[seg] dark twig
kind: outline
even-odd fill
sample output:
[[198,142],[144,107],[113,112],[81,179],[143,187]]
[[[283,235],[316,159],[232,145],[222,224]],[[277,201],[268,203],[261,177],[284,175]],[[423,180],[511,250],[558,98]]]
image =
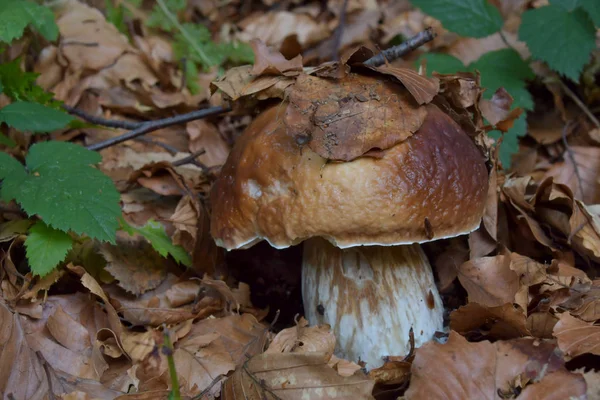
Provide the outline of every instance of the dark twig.
[[600,128],[600,122],[598,119],[570,88],[561,80],[563,79],[558,78],[558,82],[561,87],[564,91],[576,104],[596,127],[596,128]]
[[391,61],[399,58],[407,54],[421,46],[433,40],[436,35],[431,27],[430,27],[405,41],[401,44],[387,49],[365,61],[364,65],[371,67],[375,67],[383,65],[386,61]]
[[220,106],[199,110],[197,110],[192,112],[171,117],[157,120],[143,122],[140,126],[122,135],[108,139],[104,141],[88,146],[87,149],[95,151],[101,150],[106,148],[135,138],[145,134],[151,132],[170,126],[189,122],[195,120],[201,119],[210,116],[224,113],[230,111],[230,108],[224,108]]
[[180,152],[180,150],[179,150],[174,147],[162,142],[150,139],[151,138],[143,137],[144,136],[134,139],[137,141],[142,142],[160,147],[167,151],[168,152],[172,155],[174,155]]
[[581,197],[581,201],[585,200],[584,199],[583,184],[583,180],[581,176],[573,154],[571,149],[567,141],[567,131],[572,125],[571,121],[568,121],[565,125],[562,131],[562,140],[564,147],[565,145],[565,150],[570,160],[573,165],[574,171],[577,178],[578,183],[578,187]]
[[347,4],[348,6],[348,0],[344,0],[340,10],[339,21],[338,25],[335,31],[333,40],[332,49],[332,60],[336,61],[339,60],[339,52],[341,44],[343,33],[345,27]]
[[63,105],[63,108],[69,113],[77,116],[88,122],[99,125],[112,128],[125,129],[132,130],[140,127],[144,122],[134,122],[118,120],[112,120],[99,117],[88,114],[81,110],[67,105]]
[[173,167],[174,166],[181,166],[190,163],[194,162],[196,157],[206,153],[207,152],[203,149],[200,150],[191,154],[190,155],[176,161],[172,162]]

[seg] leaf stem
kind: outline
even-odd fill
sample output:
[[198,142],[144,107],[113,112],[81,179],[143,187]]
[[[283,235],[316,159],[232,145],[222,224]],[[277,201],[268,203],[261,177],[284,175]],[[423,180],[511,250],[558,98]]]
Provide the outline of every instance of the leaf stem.
[[198,45],[194,38],[190,36],[189,32],[183,27],[177,18],[168,8],[164,2],[164,0],[156,0],[161,9],[165,14],[170,21],[179,31],[182,35],[188,42],[193,49],[197,52],[203,63],[207,66],[212,66],[212,63],[210,59],[202,49]]

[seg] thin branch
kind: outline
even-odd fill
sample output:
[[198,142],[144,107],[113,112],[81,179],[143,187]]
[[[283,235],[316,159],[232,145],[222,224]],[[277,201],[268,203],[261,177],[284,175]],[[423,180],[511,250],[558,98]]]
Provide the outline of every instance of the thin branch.
[[171,23],[175,26],[190,45],[198,54],[201,59],[203,64],[208,66],[213,64],[210,59],[185,28],[181,24],[177,18],[168,8],[165,4],[163,0],[155,0],[160,7]]
[[168,152],[172,155],[175,155],[181,151],[179,150],[174,147],[162,142],[158,141],[145,137],[142,136],[135,139],[137,141],[142,142],[156,146],[162,148]]
[[346,15],[346,11],[348,3],[348,0],[344,0],[340,10],[339,22],[334,34],[334,37],[332,47],[332,60],[339,61],[339,53],[343,32],[345,27]]
[[173,167],[174,166],[181,166],[195,161],[195,158],[206,153],[207,152],[203,149],[200,150],[191,154],[190,155],[176,161],[172,162]]
[[598,128],[600,128],[600,122],[584,103],[580,100],[576,94],[561,80],[563,79],[558,78],[558,82],[567,95],[573,100],[576,104],[586,115],[594,125]]
[[217,106],[188,113],[162,119],[144,122],[136,128],[122,135],[108,139],[98,143],[87,146],[87,149],[95,151],[101,150],[106,148],[135,138],[145,134],[151,132],[170,126],[189,122],[195,120],[201,119],[210,116],[224,113],[230,111],[230,108],[224,108],[220,106]]
[[430,27],[405,41],[401,44],[385,50],[369,59],[364,62],[364,65],[371,67],[375,67],[383,65],[386,61],[391,61],[399,58],[407,54],[421,46],[433,40],[436,35],[431,27]]
[[94,124],[112,128],[125,129],[132,130],[140,127],[144,122],[134,122],[118,120],[113,120],[107,119],[89,114],[79,109],[63,104],[63,108],[69,113],[79,117],[86,121]]

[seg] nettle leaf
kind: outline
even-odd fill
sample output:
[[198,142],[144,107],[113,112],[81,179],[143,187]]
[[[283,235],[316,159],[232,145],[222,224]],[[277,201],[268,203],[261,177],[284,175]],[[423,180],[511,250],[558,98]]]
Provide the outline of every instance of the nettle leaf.
[[578,8],[571,12],[560,6],[551,4],[537,9],[526,11],[522,16],[522,20],[519,30],[519,39],[525,41],[534,58],[545,62],[553,69],[574,81],[578,81],[581,72],[585,64],[589,61],[591,52],[595,47],[595,35],[596,31],[590,18],[583,9]]
[[28,102],[14,102],[0,109],[0,121],[19,130],[28,131],[35,133],[48,132],[66,127],[75,118],[64,112],[38,103]]
[[23,34],[24,30],[30,25],[47,39],[53,41],[57,39],[59,31],[54,19],[54,15],[49,9],[34,2],[26,0],[2,0],[0,3],[0,21],[3,21],[0,25],[0,42],[10,43],[12,40],[20,38]]
[[[2,198],[13,197],[29,215],[39,215],[50,227],[64,231],[70,231],[93,238],[114,243],[118,222],[117,218],[121,213],[119,202],[120,196],[111,179],[91,165],[101,161],[101,156],[78,145],[71,143],[51,141],[33,144],[26,158],[27,172],[0,175],[4,180],[0,194]],[[6,171],[19,171],[12,161]],[[2,165],[6,162],[0,159]]]
[[512,161],[512,156],[518,152],[519,148],[519,138],[525,136],[527,132],[527,126],[526,115],[522,114],[514,123],[513,127],[503,135],[501,131],[494,131],[488,132],[489,136],[497,140],[503,136],[503,140],[500,144],[499,157],[504,169],[509,169]]
[[441,21],[445,28],[462,36],[479,38],[488,36],[499,31],[503,25],[503,19],[498,9],[485,0],[411,0],[412,4],[420,9],[425,13]]
[[68,233],[50,227],[43,222],[39,221],[29,229],[29,233],[24,243],[27,257],[32,273],[35,275],[43,276],[51,272],[58,264],[64,260],[67,254],[73,245],[73,241],[71,237]]
[[521,107],[527,110],[533,110],[534,105],[532,96],[526,89],[526,80],[534,79],[535,75],[529,66],[514,49],[502,49],[486,53],[476,61],[469,65],[469,70],[473,71],[478,70],[481,75],[481,85],[487,89],[484,93],[484,97],[491,98],[494,92],[500,87],[504,87],[514,99],[514,107]]
[[178,245],[174,245],[171,239],[167,234],[162,224],[152,220],[147,221],[146,225],[138,228],[128,224],[122,217],[120,220],[122,229],[131,235],[139,234],[149,241],[154,249],[163,257],[170,255],[179,263],[187,266],[191,266],[191,258],[185,249]]
[[427,75],[431,76],[434,71],[441,74],[451,74],[460,71],[466,71],[467,67],[462,62],[462,61],[455,57],[444,53],[425,53],[417,60],[417,67],[421,65],[421,60],[426,60],[426,67]]

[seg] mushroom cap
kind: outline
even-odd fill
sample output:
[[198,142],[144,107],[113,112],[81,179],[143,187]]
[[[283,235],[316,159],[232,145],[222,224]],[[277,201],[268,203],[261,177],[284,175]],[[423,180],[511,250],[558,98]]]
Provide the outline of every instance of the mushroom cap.
[[[300,144],[283,120],[289,103],[284,102],[262,112],[237,140],[211,191],[211,233],[217,244],[230,250],[249,247],[261,240],[266,240],[275,248],[285,248],[317,235],[342,248],[360,245],[395,245],[424,242],[466,234],[478,228],[483,214],[488,188],[488,172],[482,152],[453,119],[433,104],[422,106],[427,111],[423,122],[415,133],[389,148],[344,162],[332,162],[315,153],[307,144]],[[403,112],[397,106],[389,112]]]

